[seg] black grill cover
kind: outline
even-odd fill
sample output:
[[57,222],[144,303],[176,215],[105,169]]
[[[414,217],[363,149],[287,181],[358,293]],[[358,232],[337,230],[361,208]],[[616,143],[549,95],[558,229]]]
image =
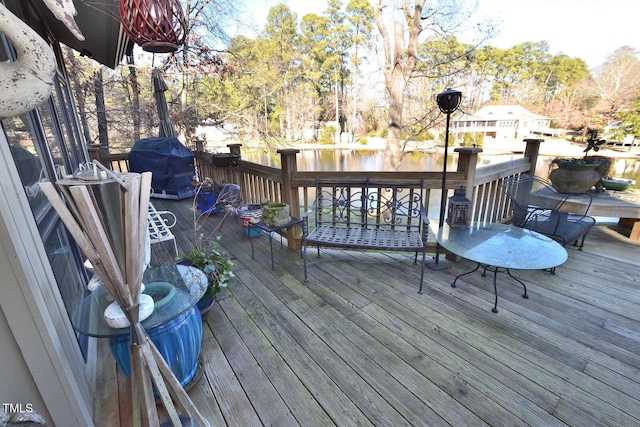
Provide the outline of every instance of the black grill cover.
[[192,196],[191,183],[195,174],[193,153],[183,145],[174,137],[153,137],[139,140],[135,143],[129,154],[129,171],[139,173],[148,171],[152,172],[152,184],[153,192],[152,196],[166,198],[183,198]]

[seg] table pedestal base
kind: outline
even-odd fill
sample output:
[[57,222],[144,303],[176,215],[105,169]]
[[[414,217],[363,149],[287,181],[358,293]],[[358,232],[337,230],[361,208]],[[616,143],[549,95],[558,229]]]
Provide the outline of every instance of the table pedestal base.
[[[202,338],[202,320],[198,310],[193,306],[188,311],[169,322],[149,330],[149,336],[183,387],[187,386],[196,376],[198,372],[198,359],[200,354]],[[130,338],[128,334],[109,338],[109,343],[111,351],[118,365],[123,369],[127,376],[131,376],[130,357]]]
[[461,274],[457,276],[451,286],[455,288],[457,280],[461,277],[472,273],[476,271],[481,267],[483,267],[482,277],[486,277],[486,270],[493,271],[494,275],[493,280],[495,300],[494,307],[492,308],[492,312],[497,313],[498,311],[497,307],[498,303],[497,276],[498,272],[505,272],[513,279],[522,285],[524,289],[523,298],[528,298],[526,286],[522,281],[512,275],[509,269],[500,268],[487,265],[483,265],[478,263],[476,267],[472,270]]

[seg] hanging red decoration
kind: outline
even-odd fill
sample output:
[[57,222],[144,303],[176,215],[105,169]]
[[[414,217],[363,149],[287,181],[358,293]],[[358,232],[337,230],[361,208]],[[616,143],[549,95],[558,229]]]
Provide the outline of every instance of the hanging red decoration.
[[185,36],[186,23],[182,8],[179,0],[120,0],[119,5],[120,19],[127,34],[132,41],[139,45],[146,51],[156,53],[167,53],[176,51],[179,46],[183,44]]

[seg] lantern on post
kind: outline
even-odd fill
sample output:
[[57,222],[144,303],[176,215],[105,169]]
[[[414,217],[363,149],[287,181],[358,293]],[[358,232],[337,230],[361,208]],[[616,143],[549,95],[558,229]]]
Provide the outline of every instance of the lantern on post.
[[120,19],[124,29],[131,40],[142,47],[146,51],[154,53],[167,53],[176,51],[184,42],[186,30],[186,20],[179,0],[120,0],[119,5]]
[[466,197],[466,193],[463,187],[461,185],[449,199],[446,222],[450,227],[459,228],[464,228],[468,227],[468,221],[470,205],[470,200]]

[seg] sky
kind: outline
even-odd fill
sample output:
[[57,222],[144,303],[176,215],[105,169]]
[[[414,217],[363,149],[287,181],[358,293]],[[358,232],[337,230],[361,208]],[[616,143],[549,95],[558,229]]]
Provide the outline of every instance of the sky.
[[[583,59],[589,67],[596,67],[602,64],[608,56],[622,46],[631,46],[640,52],[640,0],[479,0],[479,8],[476,20],[482,16],[500,19],[499,34],[488,42],[489,45],[504,49],[527,41],[531,42],[548,41],[551,54],[562,54]],[[322,14],[326,7],[326,0],[244,0],[245,7],[258,27],[262,28],[269,9],[280,3],[284,3],[297,14],[299,19],[307,13]],[[460,41],[469,42],[472,40],[464,40],[461,36]]]

